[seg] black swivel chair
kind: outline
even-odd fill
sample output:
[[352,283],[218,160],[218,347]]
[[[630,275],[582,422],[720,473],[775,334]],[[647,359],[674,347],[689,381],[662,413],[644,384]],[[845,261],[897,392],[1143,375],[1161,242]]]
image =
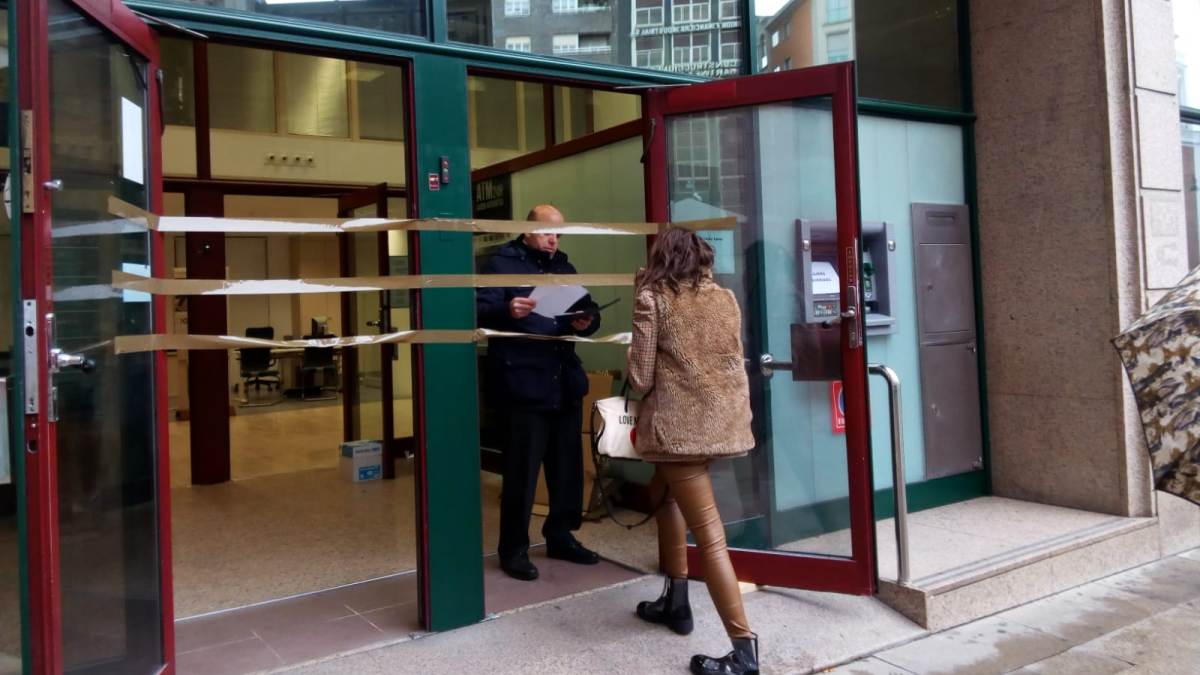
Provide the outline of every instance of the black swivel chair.
[[[265,386],[268,392],[280,389],[280,378],[276,360],[271,357],[271,349],[267,347],[239,348],[240,370],[246,397],[246,406],[265,405],[271,405],[279,401],[274,400],[268,402],[250,403],[250,389],[252,384],[256,392]],[[274,327],[247,327],[246,332],[247,337],[266,339],[274,339]]]
[[[302,376],[302,400],[327,400],[336,398],[336,395],[322,396],[326,384],[326,374],[332,372],[336,378],[337,369],[334,359],[334,348],[310,347],[305,347],[303,352],[301,368]],[[309,391],[316,389],[318,396],[309,397]],[[317,378],[318,372],[320,376],[319,385]]]

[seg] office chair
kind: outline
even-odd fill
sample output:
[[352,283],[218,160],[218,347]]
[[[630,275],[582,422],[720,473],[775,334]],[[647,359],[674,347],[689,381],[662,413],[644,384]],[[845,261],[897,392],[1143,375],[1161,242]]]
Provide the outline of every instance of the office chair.
[[[279,389],[281,382],[276,360],[272,358],[270,347],[239,348],[240,371],[245,394],[245,401],[242,405],[247,407],[278,404],[278,398],[265,402],[251,403],[250,398],[250,390],[251,384],[257,392],[265,385],[268,392]],[[274,339],[274,327],[248,327],[245,332],[247,337],[266,339]]]
[[[302,379],[302,400],[328,400],[336,398],[336,395],[309,397],[309,391],[315,388],[318,394],[322,393],[326,386],[326,373],[333,372],[336,376],[337,368],[334,362],[334,348],[306,347],[303,352],[301,365]],[[316,384],[316,373],[321,373],[321,385]]]

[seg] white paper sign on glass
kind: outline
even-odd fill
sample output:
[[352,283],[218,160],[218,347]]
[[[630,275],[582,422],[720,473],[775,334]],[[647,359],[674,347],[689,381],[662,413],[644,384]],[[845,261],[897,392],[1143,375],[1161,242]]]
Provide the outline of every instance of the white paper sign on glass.
[[700,231],[696,233],[713,248],[714,254],[713,273],[718,274],[735,274],[735,267],[734,230],[715,230],[713,231]]
[[121,137],[122,159],[122,174],[124,178],[140,185],[145,183],[143,116],[142,108],[132,101],[121,98],[121,115],[122,133]]

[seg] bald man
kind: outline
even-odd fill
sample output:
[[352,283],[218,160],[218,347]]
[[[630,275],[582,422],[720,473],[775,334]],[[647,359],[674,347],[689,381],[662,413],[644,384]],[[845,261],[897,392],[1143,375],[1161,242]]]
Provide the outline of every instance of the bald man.
[[[507,420],[498,553],[502,569],[511,577],[528,581],[538,578],[538,570],[528,558],[530,519],[539,470],[544,467],[551,508],[542,529],[547,545],[547,557],[583,564],[597,564],[600,557],[580,544],[571,533],[581,526],[583,469],[582,464],[582,401],[589,384],[572,342],[516,339],[489,339],[486,372],[490,402]],[[551,318],[535,313],[537,302],[529,297],[532,287],[518,288],[482,288],[477,291],[478,324],[484,328],[541,335],[591,335],[599,329],[599,313],[576,318]],[[480,270],[486,274],[576,274],[576,270],[558,247],[558,235],[527,233],[502,246]],[[564,223],[563,213],[551,205],[540,205],[531,210],[526,220],[550,224]],[[570,308],[574,311],[598,309],[589,295]]]

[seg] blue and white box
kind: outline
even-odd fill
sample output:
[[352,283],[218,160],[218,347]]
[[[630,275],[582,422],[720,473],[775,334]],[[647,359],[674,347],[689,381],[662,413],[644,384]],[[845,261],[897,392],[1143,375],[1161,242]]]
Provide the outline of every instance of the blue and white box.
[[351,482],[361,482],[381,479],[382,473],[382,444],[377,441],[355,441],[342,443],[340,447],[339,468],[343,476]]

